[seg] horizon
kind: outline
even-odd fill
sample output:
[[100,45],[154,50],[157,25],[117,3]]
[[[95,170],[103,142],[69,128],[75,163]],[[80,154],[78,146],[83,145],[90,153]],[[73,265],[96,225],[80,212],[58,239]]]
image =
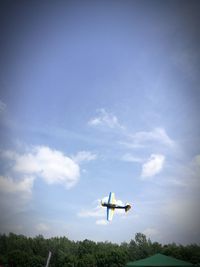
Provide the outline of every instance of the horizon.
[[[87,238],[79,240],[71,239],[66,236],[56,236],[46,237],[42,234],[39,233],[39,234],[32,236],[25,235],[20,233],[18,234],[11,232],[7,233],[0,233],[0,236],[6,235],[4,236],[9,237],[10,235],[14,235],[20,237],[20,236],[33,239],[41,237],[41,238],[46,240],[55,239],[61,239],[65,238],[71,242],[75,242],[75,243],[87,241],[92,242],[96,244],[101,243],[111,243],[111,244],[120,246],[122,245],[131,243],[132,241],[136,242],[136,235],[138,234],[142,234],[145,238],[147,242],[151,241],[151,244],[157,243],[161,245],[163,247],[174,244],[177,246],[181,246],[186,247],[195,245],[196,246],[200,246],[200,243],[190,243],[184,244],[172,242],[166,243],[159,242],[156,240],[151,240],[151,238],[146,235],[142,233],[135,233],[135,237],[134,235],[130,240],[118,242],[113,242],[109,240],[99,241],[92,240]],[[155,254],[160,254],[160,252],[159,252]]]
[[[199,244],[200,240],[200,122],[199,118],[200,106],[200,41],[199,20],[200,4],[196,1],[168,1],[164,2],[153,0],[148,2],[142,1],[54,1],[50,3],[31,1],[24,3],[2,1],[0,10],[1,14],[1,28],[0,117],[0,233],[13,233],[34,236],[41,234],[45,237],[56,236],[66,236],[71,240],[92,240],[96,242],[107,241],[116,243],[129,242],[129,238],[140,232],[160,243]],[[110,192],[114,192],[117,200],[121,203],[130,203],[132,208],[126,215],[123,211],[115,212],[112,222],[108,223],[106,219],[106,211],[100,204],[101,199],[107,198]]]

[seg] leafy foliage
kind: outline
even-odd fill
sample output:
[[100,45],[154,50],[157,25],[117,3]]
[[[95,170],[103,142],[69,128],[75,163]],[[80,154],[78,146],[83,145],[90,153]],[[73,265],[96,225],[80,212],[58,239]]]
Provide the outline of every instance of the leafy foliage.
[[57,237],[46,239],[41,235],[31,238],[11,233],[8,235],[0,235],[0,265],[7,267],[9,266],[16,267],[40,267],[44,266],[47,259],[48,253],[50,250],[52,252],[52,256],[50,264],[51,267],[103,267],[101,266],[110,267],[123,267],[128,261],[132,261],[148,257],[156,253],[160,253],[171,256],[196,264],[200,262],[200,246],[196,244],[186,245],[188,246],[177,245],[174,243],[166,245],[159,244],[158,242],[153,242],[141,233],[137,233],[134,238],[128,243],[124,242],[119,245],[107,242],[95,242],[88,240],[74,242],[65,237]]

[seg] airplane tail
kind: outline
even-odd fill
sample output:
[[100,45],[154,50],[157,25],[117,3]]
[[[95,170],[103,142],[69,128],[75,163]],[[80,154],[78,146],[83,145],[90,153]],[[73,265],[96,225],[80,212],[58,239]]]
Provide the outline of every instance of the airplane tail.
[[131,208],[131,206],[128,202],[125,207],[125,212],[128,212]]

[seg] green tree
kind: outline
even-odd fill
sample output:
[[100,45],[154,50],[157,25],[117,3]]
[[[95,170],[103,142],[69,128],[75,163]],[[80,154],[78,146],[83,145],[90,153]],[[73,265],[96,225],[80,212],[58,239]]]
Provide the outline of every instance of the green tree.
[[30,263],[29,267],[44,267],[45,261],[46,260],[42,257],[38,255],[37,256],[35,255],[31,257],[30,256],[30,260],[29,263],[30,261],[29,265]]
[[25,252],[20,250],[14,250],[10,252],[9,251],[8,258],[8,262],[11,267],[26,267],[30,265],[29,255]]
[[88,267],[92,267],[96,265],[96,261],[94,255],[90,254],[85,254],[79,259],[78,263],[78,267],[83,267],[87,266]]

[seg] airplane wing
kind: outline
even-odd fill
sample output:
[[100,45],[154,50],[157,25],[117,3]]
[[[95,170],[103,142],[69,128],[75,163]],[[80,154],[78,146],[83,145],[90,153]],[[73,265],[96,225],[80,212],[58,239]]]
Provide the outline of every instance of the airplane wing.
[[111,192],[110,191],[108,202],[108,204],[116,204],[115,194]]
[[[112,220],[114,213],[114,208],[111,208],[107,207],[107,220],[110,221]],[[108,204],[116,204],[115,194],[111,192],[110,192],[108,200]]]
[[107,208],[107,220],[110,221],[112,220],[114,213],[114,208]]

